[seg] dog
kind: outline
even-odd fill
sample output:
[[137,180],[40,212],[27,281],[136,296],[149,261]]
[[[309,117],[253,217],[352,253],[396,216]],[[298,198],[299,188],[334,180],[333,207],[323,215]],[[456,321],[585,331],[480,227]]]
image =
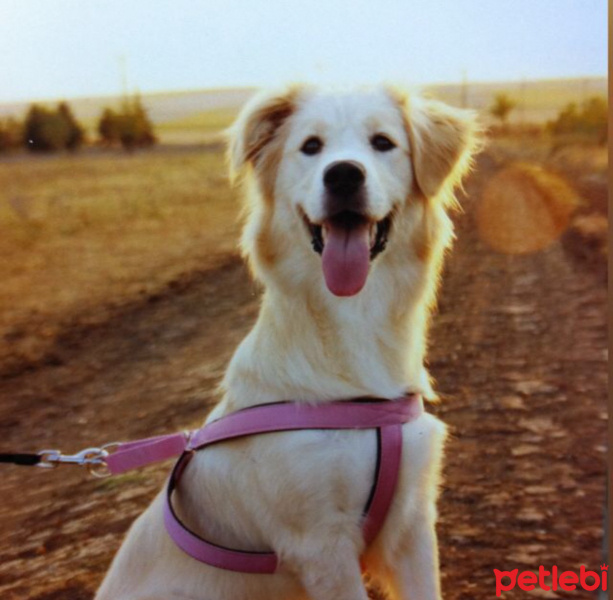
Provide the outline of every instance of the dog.
[[[291,86],[276,92],[259,94],[245,105],[229,133],[230,175],[244,186],[246,202],[241,248],[254,276],[264,287],[258,321],[236,350],[221,385],[223,398],[207,418],[208,423],[247,407],[290,400],[312,404],[362,397],[394,399],[409,392],[433,401],[437,398],[424,363],[428,321],[433,308],[444,254],[452,242],[453,228],[448,212],[457,203],[454,194],[478,149],[479,129],[474,113],[387,87],[327,91],[308,86]],[[132,526],[95,598],[99,600],[278,600],[368,600],[362,573],[366,572],[396,600],[437,600],[440,596],[438,553],[435,531],[436,502],[446,429],[441,421],[427,413],[402,426],[402,459],[395,496],[379,535],[367,548],[359,525],[377,464],[377,442],[374,430],[307,430],[257,435],[219,444],[193,456],[174,502],[191,527],[219,545],[253,551],[275,550],[282,564],[274,575],[231,572],[198,562],[179,549],[164,530],[162,492]]]

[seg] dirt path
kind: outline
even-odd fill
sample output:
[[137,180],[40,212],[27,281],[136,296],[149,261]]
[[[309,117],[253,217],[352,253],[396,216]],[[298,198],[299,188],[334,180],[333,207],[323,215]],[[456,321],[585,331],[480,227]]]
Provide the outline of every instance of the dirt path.
[[[492,569],[538,570],[540,564],[575,570],[583,563],[597,570],[602,561],[601,540],[606,470],[606,402],[607,386],[606,289],[600,276],[566,254],[560,242],[535,255],[507,256],[490,252],[475,236],[474,209],[484,177],[493,166],[484,158],[480,178],[470,186],[465,215],[458,223],[458,243],[443,281],[441,310],[433,329],[431,366],[449,400],[435,410],[455,431],[447,456],[447,481],[441,501],[442,566],[448,599],[494,598]],[[526,598],[528,594],[517,590],[504,598]],[[555,598],[555,593],[541,592],[542,597]],[[572,597],[593,597],[587,592]]]
[[[600,278],[567,256],[559,242],[538,254],[515,257],[492,253],[477,237],[473,210],[483,184],[497,168],[486,155],[467,189],[466,213],[457,217],[459,238],[445,273],[439,312],[432,329],[430,364],[445,401],[432,409],[452,427],[441,499],[440,541],[444,591],[446,600],[494,598],[494,568],[527,570],[555,564],[564,569],[577,569],[581,563],[596,569],[600,561],[605,472],[606,416],[606,290]],[[0,428],[2,448],[55,447],[74,451],[88,444],[173,431],[198,424],[214,399],[214,387],[233,349],[252,323],[257,310],[257,292],[237,259],[231,257],[216,270],[196,274],[91,330],[67,332],[47,364],[0,382]],[[169,467],[162,465],[108,480],[92,480],[75,468],[49,473],[3,466],[0,556],[0,596],[5,600],[89,600],[128,526],[160,486]],[[526,592],[514,591],[505,598],[526,598]],[[553,591],[537,597],[557,598]]]

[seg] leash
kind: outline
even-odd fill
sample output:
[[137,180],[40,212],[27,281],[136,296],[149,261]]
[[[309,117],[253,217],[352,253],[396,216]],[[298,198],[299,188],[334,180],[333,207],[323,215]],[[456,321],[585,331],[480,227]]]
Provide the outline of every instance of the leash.
[[197,451],[221,442],[248,436],[275,432],[311,429],[344,430],[377,429],[377,466],[371,491],[363,513],[363,537],[367,546],[374,540],[383,525],[394,495],[398,478],[402,452],[402,425],[418,418],[423,412],[423,401],[420,395],[409,395],[395,400],[368,398],[329,402],[313,405],[297,402],[284,402],[254,406],[231,413],[194,431],[159,436],[123,443],[111,443],[98,448],[88,448],[72,455],[65,455],[57,450],[44,450],[35,454],[0,454],[0,462],[49,468],[54,468],[61,464],[74,464],[85,466],[95,477],[106,477],[174,457],[179,457],[169,478],[165,494],[164,521],[167,532],[179,548],[198,561],[227,570],[250,573],[275,573],[280,561],[274,552],[253,552],[229,549],[207,541],[188,528],[178,517],[172,504],[172,499],[187,465]]

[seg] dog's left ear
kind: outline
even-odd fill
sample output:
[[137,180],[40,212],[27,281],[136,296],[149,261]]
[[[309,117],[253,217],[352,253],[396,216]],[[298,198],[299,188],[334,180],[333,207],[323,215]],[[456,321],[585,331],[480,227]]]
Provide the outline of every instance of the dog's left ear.
[[480,128],[477,122],[476,115],[473,111],[454,108],[438,101],[419,97],[401,97],[395,95],[402,107],[410,146],[410,150],[417,186],[426,198],[435,197],[446,184],[452,188],[459,183],[470,167],[472,157],[480,148]]
[[241,111],[235,122],[227,132],[228,142],[228,154],[231,176],[235,176],[241,172],[245,166],[250,165],[255,168],[260,165],[267,149],[274,140],[283,124],[294,113],[298,91],[298,87],[292,87],[279,92],[258,94],[250,100]]

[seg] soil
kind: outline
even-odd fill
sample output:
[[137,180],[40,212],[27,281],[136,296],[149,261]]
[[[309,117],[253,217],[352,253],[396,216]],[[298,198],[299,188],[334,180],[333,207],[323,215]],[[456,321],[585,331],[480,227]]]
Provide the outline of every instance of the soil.
[[[607,390],[606,287],[600,267],[596,270],[572,244],[559,239],[540,252],[513,256],[493,251],[479,237],[474,215],[484,186],[501,167],[485,154],[468,184],[463,213],[455,216],[459,237],[445,269],[438,313],[432,324],[429,361],[443,401],[428,408],[447,423],[451,429],[440,501],[439,537],[444,597],[450,600],[475,600],[495,597],[493,569],[537,571],[540,565],[576,570],[583,564],[600,573],[606,470]],[[44,361],[25,366],[0,380],[0,437],[3,451],[60,448],[68,452],[114,440],[126,440],[198,426],[216,399],[215,387],[234,348],[253,323],[258,309],[258,292],[239,259],[229,254],[220,264],[194,273],[120,310],[96,325],[68,327]],[[90,600],[127,528],[161,486],[170,466],[165,463],[115,478],[96,480],[74,466],[51,471],[2,465],[0,528],[0,596],[7,600]],[[504,598],[592,598],[589,592],[515,591],[505,593]]]

